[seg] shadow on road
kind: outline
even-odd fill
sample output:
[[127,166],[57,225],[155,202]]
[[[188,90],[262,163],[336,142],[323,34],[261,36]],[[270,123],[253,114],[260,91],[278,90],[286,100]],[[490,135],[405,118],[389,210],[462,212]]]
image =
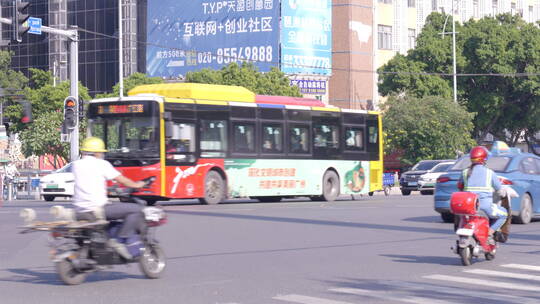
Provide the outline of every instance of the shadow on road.
[[[13,273],[15,275],[8,277],[0,277],[0,282],[14,282],[34,284],[55,285],[65,285],[60,279],[55,271],[54,267],[40,267],[38,268],[33,268],[29,269],[25,268],[15,268],[5,269],[9,272]],[[91,273],[84,282],[115,281],[113,280],[132,279],[144,279],[142,275],[138,276],[119,272],[103,271],[105,272]],[[45,270],[38,270],[43,269]]]
[[406,218],[402,220],[405,221],[416,222],[431,223],[443,223],[443,222],[440,217],[441,216],[422,216],[420,217],[416,217]]
[[384,254],[383,256],[393,258],[395,262],[410,263],[430,264],[445,265],[457,265],[461,266],[461,261],[457,255],[453,257],[447,256],[449,257],[443,256],[425,256],[403,255],[392,255]]

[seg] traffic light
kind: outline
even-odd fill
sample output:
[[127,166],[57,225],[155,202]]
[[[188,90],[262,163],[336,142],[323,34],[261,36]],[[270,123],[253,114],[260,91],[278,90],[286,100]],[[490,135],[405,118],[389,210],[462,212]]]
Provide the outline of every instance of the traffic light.
[[22,115],[21,122],[24,123],[30,123],[32,120],[32,106],[30,102],[26,101],[21,101],[22,109]]
[[22,36],[30,29],[26,23],[30,16],[27,12],[28,6],[29,8],[30,3],[26,1],[14,0],[13,10],[12,17],[12,24],[13,30],[12,39],[13,41],[22,42]]
[[77,100],[75,97],[69,96],[64,101],[64,123],[67,128],[67,129],[71,130],[75,128],[77,124],[77,116],[76,118],[77,112]]

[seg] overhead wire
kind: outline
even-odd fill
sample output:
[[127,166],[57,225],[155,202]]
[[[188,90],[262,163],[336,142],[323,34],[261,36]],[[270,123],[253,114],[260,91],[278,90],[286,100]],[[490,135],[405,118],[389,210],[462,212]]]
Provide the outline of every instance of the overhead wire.
[[[324,69],[333,71],[362,73],[371,74],[400,75],[438,76],[445,77],[449,77],[453,76],[453,73],[438,72],[420,72],[398,71],[383,71],[379,72],[375,70],[362,69],[340,68],[334,67],[328,68],[324,68],[317,66],[294,64],[285,64],[285,65],[299,68],[314,69]],[[207,51],[199,51],[190,49],[186,49],[168,46],[163,45],[146,41],[143,42],[138,40],[131,39],[124,35],[124,40],[138,44],[142,44],[168,50],[187,52],[193,52],[197,54],[211,54],[213,58],[228,58],[232,62],[268,63],[277,67],[284,64],[274,61],[264,61],[249,59],[239,58],[235,56],[218,55]],[[485,76],[492,77],[533,77],[540,76],[540,72],[528,72],[526,73],[456,73],[456,77],[481,77]],[[118,39],[117,36],[96,32],[79,27],[78,30],[86,33],[113,39]]]

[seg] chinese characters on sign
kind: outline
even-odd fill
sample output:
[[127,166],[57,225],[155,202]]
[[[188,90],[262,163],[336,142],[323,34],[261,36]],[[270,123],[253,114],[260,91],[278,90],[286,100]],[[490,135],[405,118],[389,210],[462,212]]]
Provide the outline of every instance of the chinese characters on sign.
[[291,79],[290,81],[290,85],[293,86],[298,86],[300,93],[305,94],[323,95],[326,94],[326,81],[322,80],[310,80],[300,79],[302,80]]
[[292,0],[290,1],[282,1],[281,6],[281,43],[282,47],[281,52],[281,70],[288,74],[316,74],[331,75],[332,21],[332,0]]
[[248,61],[252,62],[262,71],[268,71],[273,64],[278,61],[279,25],[279,0],[192,0],[188,1],[168,0],[148,0],[148,35],[147,40],[150,44],[147,49],[147,75],[152,76],[173,77],[184,76],[188,71],[206,68],[218,69],[231,62],[241,62]]
[[[259,189],[273,189],[280,188],[287,189],[306,188],[306,180],[290,179],[263,179],[259,181]],[[248,171],[248,177],[252,178],[257,177],[278,177],[282,178],[287,177],[296,177],[296,168],[249,168]]]

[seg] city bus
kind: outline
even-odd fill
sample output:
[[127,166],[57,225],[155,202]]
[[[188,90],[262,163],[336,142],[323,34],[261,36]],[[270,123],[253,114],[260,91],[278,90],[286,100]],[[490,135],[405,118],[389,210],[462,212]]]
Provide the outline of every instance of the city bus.
[[160,200],[183,199],[198,199],[205,204],[216,204],[230,198],[248,198],[266,202],[279,201],[284,198],[307,197],[319,201],[333,201],[340,195],[367,194],[382,189],[383,158],[381,118],[379,112],[342,109],[329,106],[315,99],[257,95],[244,87],[188,83],[144,85],[136,87],[129,92],[128,97],[91,100],[88,109],[88,135],[103,138],[108,151],[105,158],[124,175],[135,180],[156,176],[156,181],[147,189],[143,189],[136,194],[150,204]]

